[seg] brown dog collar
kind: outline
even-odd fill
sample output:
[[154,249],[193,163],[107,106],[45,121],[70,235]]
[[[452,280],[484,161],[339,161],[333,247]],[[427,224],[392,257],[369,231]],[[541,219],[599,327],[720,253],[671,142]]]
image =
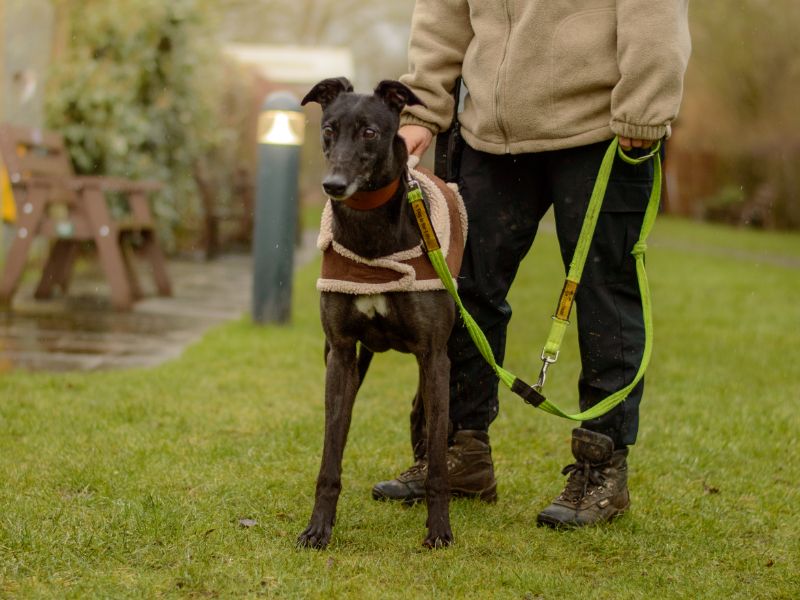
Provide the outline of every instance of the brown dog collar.
[[393,197],[397,190],[399,185],[400,179],[398,178],[387,185],[376,190],[368,191],[358,191],[343,201],[347,207],[357,210],[371,210],[379,207],[385,204]]

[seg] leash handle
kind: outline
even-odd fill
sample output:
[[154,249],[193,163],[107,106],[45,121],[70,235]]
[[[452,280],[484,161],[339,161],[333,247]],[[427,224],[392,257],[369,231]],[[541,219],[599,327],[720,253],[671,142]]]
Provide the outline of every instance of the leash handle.
[[[429,232],[433,232],[419,185],[409,173],[409,189],[408,198],[420,228],[429,258],[435,271],[454,300],[468,333],[482,356],[493,369],[502,383],[529,404],[551,414],[575,421],[584,421],[594,419],[608,412],[624,400],[645,374],[652,351],[652,309],[648,282],[644,266],[644,255],[647,247],[646,240],[655,222],[660,201],[662,176],[660,141],[648,155],[637,158],[627,156],[619,146],[619,140],[615,137],[604,155],[587,209],[578,242],[553,320],[551,330],[541,355],[543,365],[536,384],[531,386],[497,363],[487,339],[478,325],[464,306],[458,294],[455,283],[434,233],[433,243],[429,246]],[[545,398],[541,392],[545,382],[548,368],[557,361],[562,341],[569,323],[569,317],[605,195],[616,154],[630,164],[639,164],[654,159],[654,173],[653,186],[643,220],[639,238],[632,251],[635,260],[645,328],[645,345],[641,364],[632,382],[585,411],[574,414],[566,413]]]
[[630,383],[585,411],[571,415],[566,413],[545,399],[540,408],[552,414],[576,421],[591,420],[603,415],[625,400],[642,378],[649,364],[653,346],[652,307],[649,288],[644,262],[644,257],[647,247],[646,241],[656,220],[660,202],[662,182],[662,169],[660,153],[661,141],[657,142],[651,152],[641,157],[629,157],[619,145],[619,141],[616,137],[609,146],[601,164],[564,287],[569,292],[567,299],[563,290],[541,357],[543,362],[536,388],[541,393],[549,366],[557,360],[561,346],[569,321],[564,315],[562,304],[567,304],[571,308],[588,254],[616,155],[629,164],[638,165],[652,159],[654,163],[653,185],[643,219],[639,237],[631,252],[635,259],[638,285],[641,299],[645,333],[645,344],[639,369]]

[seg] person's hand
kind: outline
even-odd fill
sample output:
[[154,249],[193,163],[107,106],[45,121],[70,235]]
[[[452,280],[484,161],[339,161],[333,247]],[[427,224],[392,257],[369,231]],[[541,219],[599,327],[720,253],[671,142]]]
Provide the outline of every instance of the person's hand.
[[624,137],[619,137],[619,143],[623,150],[628,151],[632,148],[638,148],[647,149],[651,147],[655,143],[651,140],[635,139]]
[[418,125],[404,125],[399,129],[398,133],[405,141],[409,154],[421,157],[431,144],[433,137],[433,133],[425,127]]

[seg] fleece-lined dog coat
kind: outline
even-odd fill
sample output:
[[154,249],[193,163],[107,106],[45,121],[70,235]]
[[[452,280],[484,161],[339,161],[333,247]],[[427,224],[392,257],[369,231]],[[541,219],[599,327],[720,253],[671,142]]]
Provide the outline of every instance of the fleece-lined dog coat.
[[[318,291],[358,294],[375,294],[393,292],[426,291],[445,289],[425,253],[422,244],[380,258],[370,259],[360,256],[333,240],[333,216],[330,198],[323,211],[317,246],[323,253],[321,275],[317,282]],[[451,273],[455,277],[460,271],[467,231],[467,216],[463,201],[454,184],[446,184],[425,168],[414,168],[417,162],[413,156],[409,161],[410,174],[419,184],[428,203],[431,221]]]

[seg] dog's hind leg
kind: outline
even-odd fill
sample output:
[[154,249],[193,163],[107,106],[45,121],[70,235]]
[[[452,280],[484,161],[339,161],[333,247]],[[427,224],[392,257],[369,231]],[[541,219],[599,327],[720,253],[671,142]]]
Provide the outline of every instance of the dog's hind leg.
[[[372,360],[374,353],[361,343],[358,344],[358,360],[357,364],[358,370],[358,389],[360,389]],[[326,338],[324,346],[324,364],[327,365],[328,360],[328,356],[330,349],[330,344]]]
[[427,439],[424,405],[421,394],[421,390],[418,389],[412,403],[412,407],[410,415],[410,436],[414,460],[418,461],[426,457],[427,451]]
[[354,401],[358,386],[358,372],[355,342],[343,344],[331,344],[327,363],[325,401],[325,432],[322,462],[316,485],[315,503],[308,526],[298,537],[297,544],[303,547],[324,548],[329,543],[335,519],[336,508],[341,488],[341,473],[343,453],[350,425]]
[[450,545],[453,541],[449,517],[449,507],[450,495],[446,457],[448,431],[450,362],[445,349],[437,350],[426,356],[418,357],[420,369],[420,388],[424,405],[427,429],[428,470],[425,484],[428,515],[427,523],[428,534],[423,543],[426,547],[436,548]]
[[360,389],[372,360],[374,353],[368,348],[361,343],[358,344],[358,359],[357,363],[358,369],[358,388]]

